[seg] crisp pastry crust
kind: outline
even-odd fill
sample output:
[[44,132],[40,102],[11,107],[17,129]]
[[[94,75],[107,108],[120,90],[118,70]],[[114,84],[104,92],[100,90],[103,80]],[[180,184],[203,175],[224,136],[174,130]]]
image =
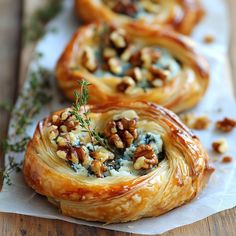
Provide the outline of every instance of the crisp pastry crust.
[[[93,104],[111,101],[125,101],[129,102],[140,101],[147,101],[156,103],[165,106],[173,111],[178,112],[191,108],[197,104],[204,94],[207,88],[209,80],[209,69],[207,61],[202,56],[197,53],[192,41],[184,36],[158,28],[144,28],[136,24],[127,24],[124,28],[98,23],[83,26],[75,33],[65,49],[57,64],[56,71],[56,76],[59,86],[68,99],[73,99],[74,90],[79,89],[78,80],[86,79],[90,84],[89,88],[90,96],[90,103]],[[124,65],[123,68],[119,65]]]
[[[105,125],[112,119],[123,114],[137,114],[138,119],[137,123],[144,131],[157,132],[163,141],[164,157],[159,163],[155,162],[148,172],[143,173],[123,175],[122,173],[105,177],[79,173],[77,173],[69,166],[67,161],[58,157],[56,153],[56,146],[50,140],[50,136],[47,131],[51,126],[52,120],[60,118],[65,120],[63,110],[55,113],[39,123],[35,131],[33,138],[29,143],[26,151],[23,169],[25,180],[29,186],[39,193],[45,196],[60,209],[63,214],[81,219],[92,221],[97,221],[109,223],[133,221],[145,217],[158,216],[190,201],[199,193],[206,183],[213,170],[208,165],[208,155],[204,150],[198,138],[192,134],[190,130],[182,124],[177,116],[171,112],[159,106],[147,103],[113,103],[111,104],[90,106],[90,115],[100,132],[104,130]],[[137,159],[137,149],[134,154]]]
[[151,26],[160,26],[165,28],[172,29],[176,31],[187,35],[191,33],[195,25],[200,21],[204,14],[204,11],[201,5],[199,0],[167,0],[169,1],[161,0],[139,0],[135,1],[131,0],[118,0],[114,1],[106,0],[75,0],[75,11],[79,18],[84,20],[86,22],[100,21],[111,22],[119,24],[128,24],[132,22],[136,24],[150,27]]

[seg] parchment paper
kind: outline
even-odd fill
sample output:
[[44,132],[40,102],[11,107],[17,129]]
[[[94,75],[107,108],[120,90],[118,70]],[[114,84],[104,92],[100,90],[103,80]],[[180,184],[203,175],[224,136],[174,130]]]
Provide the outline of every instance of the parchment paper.
[[[11,186],[4,185],[3,190],[0,194],[0,212],[6,212],[15,213],[35,216],[52,219],[58,219],[75,223],[115,230],[143,234],[153,234],[162,233],[171,229],[198,221],[208,216],[223,210],[236,206],[236,132],[234,131],[228,134],[217,133],[214,129],[213,123],[209,130],[203,131],[195,132],[200,138],[205,147],[209,152],[211,156],[220,158],[211,152],[211,142],[223,136],[227,139],[230,149],[227,154],[234,157],[234,161],[229,164],[223,164],[219,162],[211,163],[216,169],[208,185],[199,196],[197,199],[164,215],[159,217],[143,219],[132,223],[104,225],[97,223],[78,220],[61,215],[58,210],[48,203],[45,197],[40,196],[24,184],[22,173],[16,173],[12,175],[13,185]],[[229,65],[226,55],[228,45],[229,31],[229,26],[225,4],[222,0],[203,0],[207,14],[204,20],[196,29],[193,36],[199,43],[199,50],[208,58],[211,69],[211,79],[209,88],[201,103],[192,111],[197,114],[207,114],[213,122],[227,116],[236,118],[236,104],[233,95]],[[72,8],[72,1],[65,1],[63,12],[55,19],[50,23],[48,27],[55,27],[59,30],[56,34],[48,33],[39,43],[36,50],[45,54],[41,62],[42,66],[52,70],[58,58],[72,34],[78,24],[73,15]],[[52,93],[54,97],[53,101],[41,111],[34,120],[27,130],[28,134],[32,135],[36,125],[39,120],[46,116],[51,112],[68,105],[59,103],[61,96],[56,87],[54,79],[51,78],[53,86]],[[202,42],[202,38],[207,34],[211,34],[215,36],[216,41],[211,45],[206,47]],[[17,107],[22,103],[21,98],[19,98],[16,105]],[[9,135],[11,137],[13,129],[10,124]],[[24,155],[18,155],[17,159],[22,160]],[[27,80],[23,89],[26,89],[28,85]],[[12,117],[11,124],[14,124],[14,117]],[[36,66],[33,61],[31,68]]]

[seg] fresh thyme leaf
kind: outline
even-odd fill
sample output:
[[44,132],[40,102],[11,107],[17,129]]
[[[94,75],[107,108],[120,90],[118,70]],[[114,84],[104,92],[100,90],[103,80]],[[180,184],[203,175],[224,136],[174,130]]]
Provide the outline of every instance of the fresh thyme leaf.
[[52,96],[48,94],[49,92],[50,85],[49,80],[50,76],[52,76],[50,71],[40,66],[38,66],[37,70],[31,72],[29,76],[29,87],[26,92],[20,95],[22,99],[21,106],[13,112],[13,116],[14,114],[16,118],[15,125],[16,123],[15,130],[16,134],[19,135],[24,133],[28,125],[31,124],[32,118],[40,111],[42,107],[50,102],[52,98]]
[[88,133],[90,137],[90,140],[92,144],[93,148],[94,151],[95,149],[95,144],[97,143],[101,145],[110,150],[107,140],[104,139],[96,130],[96,128],[92,128],[91,123],[91,119],[89,118],[90,110],[89,111],[86,105],[87,105],[89,97],[88,86],[90,85],[87,81],[83,80],[79,82],[80,86],[80,93],[76,91],[75,91],[74,95],[75,97],[75,101],[73,105],[72,104],[72,109],[71,114],[75,116],[76,120],[79,121],[80,126],[83,128],[82,132]]
[[12,110],[12,104],[11,106],[10,102],[6,101],[5,102],[1,102],[0,105],[0,110],[4,110],[8,112],[11,112]]
[[[11,152],[16,153],[25,151],[27,143],[31,138],[26,134],[26,130],[29,124],[31,123],[34,116],[39,113],[42,107],[50,102],[52,98],[50,94],[50,78],[53,74],[51,72],[39,65],[38,60],[44,56],[40,53],[37,53],[35,56],[36,69],[30,72],[29,77],[29,85],[20,95],[20,105],[13,109],[12,113],[14,125],[10,126],[14,129],[11,140],[18,140],[15,142],[7,140],[2,141],[1,146],[5,153]],[[11,184],[10,174],[14,171],[18,171],[22,163],[17,163],[14,157],[9,157],[9,164],[3,172],[2,170],[2,175],[5,180],[7,184]]]
[[12,185],[11,177],[11,173],[14,171],[18,172],[22,170],[21,169],[23,162],[17,163],[14,157],[10,156],[9,159],[9,163],[6,167],[5,170],[0,170],[0,173],[2,173],[3,178],[7,185]]
[[36,11],[31,18],[25,25],[23,31],[24,29],[24,41],[27,42],[34,42],[41,38],[41,37],[45,35],[46,32],[45,25],[47,23],[53,18],[61,11],[62,7],[62,0],[52,0],[48,2],[46,6]]
[[10,152],[10,151],[13,152],[23,152],[25,149],[27,144],[30,139],[30,137],[24,137],[23,139],[13,144],[9,143],[9,141],[7,140],[3,140],[1,143],[2,148],[5,153]]

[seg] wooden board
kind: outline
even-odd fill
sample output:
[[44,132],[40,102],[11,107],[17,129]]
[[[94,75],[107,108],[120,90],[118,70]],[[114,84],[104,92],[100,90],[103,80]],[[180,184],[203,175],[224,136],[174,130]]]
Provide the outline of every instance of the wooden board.
[[[8,100],[12,101],[16,99],[18,89],[24,78],[28,62],[34,45],[30,45],[22,51],[20,36],[20,26],[22,19],[30,15],[34,8],[45,1],[35,0],[25,0],[25,2],[12,0],[1,0],[0,4],[0,87],[1,91],[0,96],[0,101]],[[70,236],[81,235],[85,236],[92,235],[109,236],[107,235],[127,236],[132,234],[116,232],[68,223],[57,220],[51,220],[28,216],[24,216],[15,214],[8,214],[0,213],[0,235],[6,236],[11,235],[25,235],[63,235]],[[163,236],[182,235],[180,236],[201,235],[207,236],[210,235],[225,235],[230,236],[236,235],[236,208],[213,215],[205,219],[190,225],[178,228],[163,234]],[[236,73],[236,33],[235,29],[236,23],[236,0],[227,0],[231,10],[232,33],[230,53],[229,53],[233,70],[232,72],[235,79]],[[0,135],[1,139],[6,134],[9,117],[6,113],[1,113],[0,120]],[[233,79],[234,85],[236,92],[236,80]],[[2,154],[0,158],[2,164]],[[21,13],[24,8],[24,14]],[[21,53],[19,53],[21,48]]]

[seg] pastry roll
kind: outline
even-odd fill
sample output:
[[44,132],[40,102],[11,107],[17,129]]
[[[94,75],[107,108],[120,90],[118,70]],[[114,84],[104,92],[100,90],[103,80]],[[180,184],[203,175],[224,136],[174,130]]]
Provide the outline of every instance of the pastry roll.
[[99,133],[99,139],[87,132],[83,131],[81,124],[72,112],[71,108],[59,111],[40,122],[35,131],[33,138],[29,143],[26,151],[23,169],[25,180],[30,187],[40,194],[46,196],[50,202],[57,206],[63,214],[80,219],[109,223],[133,221],[145,217],[158,216],[190,201],[197,196],[206,183],[212,171],[208,164],[208,156],[197,137],[181,123],[178,117],[171,112],[159,106],[148,103],[130,103],[120,102],[103,105],[91,105],[85,109],[89,108],[90,112],[86,113],[91,122],[91,129]]
[[157,28],[153,29],[149,28],[145,29],[136,24],[127,25],[123,28],[100,23],[80,27],[68,44],[58,62],[56,69],[56,76],[59,86],[67,98],[73,99],[74,91],[79,89],[78,80],[86,79],[91,85],[89,88],[91,104],[101,103],[111,101],[124,101],[128,102],[141,101],[147,101],[156,103],[164,106],[176,112],[179,112],[191,108],[197,104],[204,94],[208,85],[209,75],[209,70],[207,61],[201,56],[196,51],[192,41],[184,36]]
[[199,0],[127,0],[75,0],[75,10],[79,18],[87,22],[100,21],[109,22],[114,22],[118,24],[129,24],[130,22],[134,22],[145,27],[155,26],[159,26],[177,31],[184,34],[190,34],[195,26],[200,20],[204,14],[204,12]]

